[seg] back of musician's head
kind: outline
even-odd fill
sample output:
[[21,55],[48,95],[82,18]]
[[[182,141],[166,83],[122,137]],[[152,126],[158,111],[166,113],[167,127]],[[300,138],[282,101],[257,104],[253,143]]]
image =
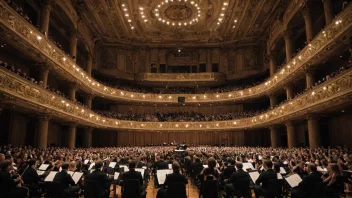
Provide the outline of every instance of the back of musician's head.
[[5,160],[1,162],[0,165],[0,170],[3,171],[7,171],[8,167],[12,165],[10,164],[13,163],[9,160]]
[[308,164],[308,168],[311,172],[315,173],[313,172],[317,172],[317,168],[315,164],[311,163]]
[[179,163],[175,161],[176,162],[173,162],[172,166],[173,172],[179,172],[180,171],[180,167]]
[[[69,165],[66,161],[65,163],[63,163],[61,167],[63,171],[64,170],[68,170]],[[95,163],[96,169],[97,167]]]
[[237,169],[243,169],[243,163],[241,162],[237,162],[236,165]]
[[211,157],[208,159],[208,168],[213,169],[216,167],[216,162],[215,158]]
[[264,160],[263,165],[264,163],[264,167],[265,165],[268,169],[272,169],[273,165],[272,161],[270,160]]
[[101,169],[103,166],[103,161],[99,160],[96,162],[95,163],[95,168],[97,169]]
[[31,166],[35,165],[36,164],[36,160],[35,159],[31,159],[28,161],[28,165]]
[[129,164],[129,169],[135,169],[136,165],[136,162],[134,160],[130,160],[128,166]]

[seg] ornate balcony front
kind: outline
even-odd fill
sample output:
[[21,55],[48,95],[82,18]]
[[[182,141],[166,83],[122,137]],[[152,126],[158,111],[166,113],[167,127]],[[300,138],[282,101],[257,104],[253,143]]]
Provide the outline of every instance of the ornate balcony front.
[[273,92],[281,88],[287,83],[302,75],[304,71],[320,61],[334,50],[344,45],[344,39],[349,38],[352,31],[352,6],[350,5],[346,8],[335,18],[333,22],[322,31],[302,50],[274,75],[264,82],[259,85],[247,89],[217,94],[147,94],[124,91],[103,85],[87,75],[83,69],[78,66],[32,25],[26,21],[4,2],[0,2],[0,26],[4,29],[3,38],[17,45],[23,53],[31,57],[35,60],[39,58],[44,59],[48,65],[54,70],[74,82],[78,82],[79,86],[83,89],[97,96],[102,96],[114,100],[120,100],[134,102],[167,103],[178,103],[178,97],[185,97],[186,103],[198,103],[223,102],[244,99],[248,99],[263,96]]
[[143,83],[143,85],[155,85],[155,83],[160,84],[160,83],[169,85],[170,86],[193,86],[197,85],[200,86],[219,85],[224,83],[226,79],[226,75],[222,73],[177,73],[173,74],[169,73],[140,73],[135,76],[135,80],[140,83]]
[[297,119],[311,113],[319,112],[328,108],[335,108],[341,105],[351,103],[352,91],[352,71],[351,69],[303,94],[271,110],[253,117],[226,121],[196,122],[145,122],[118,120],[102,117],[93,111],[50,92],[35,84],[26,80],[21,77],[2,68],[0,70],[0,90],[1,94],[10,99],[1,101],[26,108],[31,108],[34,112],[43,113],[50,113],[52,116],[69,121],[74,121],[82,125],[97,128],[146,131],[192,131],[237,130],[267,126],[282,123],[288,120]]

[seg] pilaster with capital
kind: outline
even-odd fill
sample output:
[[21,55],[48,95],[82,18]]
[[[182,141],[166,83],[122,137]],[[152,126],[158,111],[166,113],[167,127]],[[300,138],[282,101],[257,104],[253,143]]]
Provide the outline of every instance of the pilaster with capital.
[[69,149],[73,149],[75,147],[76,135],[76,126],[78,126],[74,123],[70,123],[68,127],[67,136],[67,146]]
[[280,135],[278,130],[276,126],[274,125],[273,125],[269,127],[270,131],[271,141],[271,147],[276,148],[280,146]]
[[308,127],[309,144],[311,149],[313,149],[317,148],[321,146],[321,136],[320,131],[319,120],[318,116],[314,115],[308,115],[307,121]]
[[46,1],[42,1],[41,6],[40,26],[40,30],[47,38],[48,36],[49,27],[50,19],[50,13],[52,9],[53,3],[54,5],[54,0],[44,0]]
[[70,46],[69,50],[70,56],[74,61],[76,61],[77,53],[77,42],[78,34],[79,34],[77,29],[71,29],[70,32]]
[[294,121],[287,121],[285,124],[287,132],[287,142],[288,148],[292,148],[297,146],[297,140],[295,128],[294,123]]
[[51,118],[51,116],[49,115],[43,115],[39,117],[38,122],[38,127],[36,135],[36,144],[38,148],[47,148],[47,142],[48,132],[49,122]]
[[332,21],[334,17],[333,5],[331,0],[322,0],[324,8],[324,12],[326,24],[326,26],[330,24]]

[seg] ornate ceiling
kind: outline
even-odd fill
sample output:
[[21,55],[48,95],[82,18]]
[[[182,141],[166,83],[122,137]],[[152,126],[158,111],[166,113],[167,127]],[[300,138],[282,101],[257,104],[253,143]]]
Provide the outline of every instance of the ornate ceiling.
[[256,44],[267,37],[271,26],[281,13],[287,8],[289,1],[283,0],[83,0],[74,0],[78,15],[89,28],[94,36],[94,40],[100,40],[104,44],[108,45],[121,44],[137,44],[170,46],[189,45],[201,45],[236,44],[241,45]]

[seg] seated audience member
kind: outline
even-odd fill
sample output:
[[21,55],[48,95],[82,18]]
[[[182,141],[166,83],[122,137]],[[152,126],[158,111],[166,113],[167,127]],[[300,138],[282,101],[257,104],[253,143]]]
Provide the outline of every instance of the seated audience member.
[[143,183],[143,178],[141,172],[139,172],[135,170],[136,166],[136,162],[133,160],[131,160],[128,165],[129,167],[129,171],[123,173],[121,179],[121,186],[123,186],[123,181],[130,180],[135,179],[133,180],[138,180],[140,183],[140,190],[141,194],[145,197],[146,196],[146,192],[145,191],[146,187]]
[[307,168],[308,175],[304,177],[297,187],[293,188],[291,192],[291,198],[295,198],[312,197],[315,189],[316,184],[322,181],[321,176],[322,178],[322,174],[319,172],[317,172],[317,167],[313,164],[309,164]]
[[[263,165],[264,170],[259,176],[255,183],[256,185],[254,188],[255,194],[257,198],[261,197],[259,196],[264,196],[267,188],[268,188],[268,182],[273,179],[277,179],[277,173],[272,169],[273,165],[272,161],[270,160],[264,160]],[[260,185],[261,183],[261,187]]]
[[219,176],[220,173],[219,172],[217,168],[216,167],[216,160],[212,157],[211,156],[208,160],[208,167],[203,169],[201,173],[203,176],[204,174],[204,180],[217,180]]
[[28,191],[28,189],[20,186],[24,183],[23,182],[21,178],[18,174],[14,180],[12,175],[11,177],[10,171],[12,170],[12,162],[9,160],[5,160],[0,163],[0,192],[1,196],[2,196],[6,198],[11,198],[13,197],[18,198],[22,198],[27,197]]
[[53,181],[57,181],[64,185],[65,192],[69,194],[69,195],[79,191],[80,187],[75,185],[75,183],[71,176],[67,173],[69,166],[69,164],[67,163],[63,163],[61,167],[62,168],[61,172],[58,172],[55,176]]
[[323,175],[323,182],[326,183],[325,192],[325,196],[328,197],[333,197],[333,194],[336,192],[340,192],[341,187],[343,189],[344,182],[344,178],[342,173],[337,163],[332,163],[328,165],[329,176],[325,178]]
[[110,194],[110,183],[112,180],[108,178],[108,176],[102,171],[103,163],[101,160],[99,160],[95,162],[95,169],[92,173],[88,174],[85,178],[85,181],[89,180],[90,181],[96,181],[99,186],[99,191],[100,197],[104,197],[108,198]]
[[237,171],[233,173],[229,180],[226,180],[226,184],[227,183],[225,186],[226,196],[229,197],[233,194],[234,195],[236,195],[236,190],[235,188],[236,182],[240,182],[246,180],[250,180],[250,178],[249,173],[244,171],[243,169],[243,165],[241,162],[237,162],[236,165]]
[[164,170],[169,169],[168,164],[163,158],[165,156],[157,156],[157,160],[159,157],[159,161],[158,159],[156,163],[157,169],[158,170]]
[[[187,179],[184,175],[180,174],[180,166],[178,162],[173,162],[172,166],[173,172],[174,173],[166,175],[166,178],[164,184],[166,186],[168,186],[174,183],[181,183],[188,184],[188,180]],[[161,189],[158,191],[157,198],[167,198],[166,192],[167,194],[167,189]]]

